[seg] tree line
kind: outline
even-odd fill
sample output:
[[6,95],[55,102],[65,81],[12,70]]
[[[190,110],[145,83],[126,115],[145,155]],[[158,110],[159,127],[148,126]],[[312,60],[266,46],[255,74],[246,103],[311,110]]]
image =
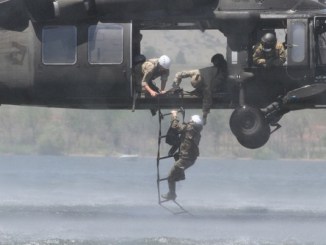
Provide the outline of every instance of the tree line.
[[[34,154],[57,155],[85,155],[118,156],[124,154],[136,154],[142,156],[156,156],[158,148],[158,116],[152,116],[149,110],[141,110],[134,112],[127,110],[97,110],[61,109],[13,106],[2,106],[0,117],[0,154]],[[255,150],[246,149],[239,144],[229,129],[229,120],[232,110],[212,110],[209,115],[207,124],[203,129],[200,147],[201,157],[232,158],[249,158],[272,159],[283,158],[300,159],[305,158],[309,159],[324,158],[326,154],[326,134],[325,115],[319,111],[305,110],[286,114],[281,120],[282,128],[271,135],[269,142],[264,146]],[[171,119],[167,117],[163,119],[162,133],[166,133]],[[186,110],[186,121],[193,114],[200,114],[201,110]],[[166,154],[170,147],[162,140],[161,154]]]

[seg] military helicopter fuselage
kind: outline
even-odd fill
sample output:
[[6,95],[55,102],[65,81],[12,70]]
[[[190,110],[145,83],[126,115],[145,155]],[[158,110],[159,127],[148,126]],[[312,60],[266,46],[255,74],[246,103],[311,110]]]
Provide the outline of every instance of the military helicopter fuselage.
[[[274,0],[149,0],[55,0],[9,0],[0,2],[0,104],[45,106],[50,107],[100,109],[148,109],[159,100],[145,96],[137,96],[133,79],[133,57],[139,54],[140,41],[135,40],[135,35],[142,30],[183,30],[192,29],[221,31],[227,38],[226,56],[230,76],[213,98],[212,108],[235,109],[230,121],[231,129],[241,144],[249,148],[259,148],[267,142],[271,133],[270,127],[277,125],[280,118],[288,111],[309,108],[319,108],[326,105],[325,87],[326,80],[326,48],[323,37],[326,27],[326,17],[323,4],[314,1]],[[265,32],[284,32],[284,45],[287,50],[287,60],[285,65],[274,67],[255,67],[252,60],[253,48]],[[159,96],[160,108],[174,108],[182,103],[183,108],[202,108],[202,101],[200,97],[175,94],[168,96]]]

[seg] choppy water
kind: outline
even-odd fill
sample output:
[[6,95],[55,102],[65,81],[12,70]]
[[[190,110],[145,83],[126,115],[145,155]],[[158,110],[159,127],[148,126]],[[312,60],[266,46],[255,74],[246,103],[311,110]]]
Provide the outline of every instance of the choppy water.
[[[241,245],[245,244],[264,245],[284,244],[288,245],[307,244],[326,244],[326,161],[266,161],[198,159],[197,163],[186,172],[186,180],[177,184],[178,201],[193,215],[173,215],[158,205],[156,182],[156,159],[149,158],[132,161],[120,158],[20,156],[0,156],[0,245],[25,244],[37,245],[46,244],[73,244],[154,245],[158,244],[211,245]],[[167,161],[162,164],[162,177],[166,174],[173,162]],[[166,191],[165,183],[163,183],[162,192]]]

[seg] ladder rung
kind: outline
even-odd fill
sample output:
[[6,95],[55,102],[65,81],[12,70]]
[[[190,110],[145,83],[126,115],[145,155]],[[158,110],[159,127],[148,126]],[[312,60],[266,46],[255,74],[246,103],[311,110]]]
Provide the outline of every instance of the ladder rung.
[[164,199],[166,200],[160,200],[159,203],[160,204],[170,201],[169,199]]

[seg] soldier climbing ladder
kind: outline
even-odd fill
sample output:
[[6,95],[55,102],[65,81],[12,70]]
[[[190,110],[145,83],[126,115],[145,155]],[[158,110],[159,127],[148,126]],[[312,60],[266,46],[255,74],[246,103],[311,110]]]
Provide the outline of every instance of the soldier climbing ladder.
[[[171,112],[167,113],[162,113],[160,106],[160,100],[158,96],[158,104],[159,130],[158,140],[157,163],[157,182],[158,198],[158,202],[160,206],[161,206],[170,212],[176,215],[186,213],[192,215],[188,211],[181,206],[177,201],[173,200],[162,200],[161,196],[160,187],[160,183],[164,181],[167,181],[169,179],[167,177],[163,178],[160,177],[160,161],[174,157],[176,150],[178,155],[180,150],[179,148],[179,144],[175,141],[177,141],[176,136],[178,139],[178,135],[169,134],[169,129],[166,135],[162,135],[162,121],[164,117],[172,114]],[[169,154],[165,156],[161,156],[161,143],[163,138],[165,138],[165,142],[170,144],[172,146],[168,153]],[[177,207],[179,209],[176,211],[166,206],[165,203],[169,201],[173,202]],[[183,123],[184,121],[185,115],[185,111],[182,106],[183,96],[181,98],[181,106],[177,113],[182,113],[183,119]]]
[[[166,178],[161,178],[160,175],[160,161],[166,159],[168,159],[174,157],[174,153],[176,150],[179,151],[179,149],[175,149],[174,150],[175,146],[172,146],[167,156],[161,156],[160,150],[162,139],[167,139],[168,135],[162,135],[162,121],[166,115],[171,115],[171,113],[172,112],[163,114],[159,108],[159,114],[158,112],[159,120],[159,131],[158,142],[157,163],[157,181],[158,197],[158,201],[159,205],[174,214],[181,214],[186,213],[191,214],[181,206],[177,201],[173,200],[162,200],[160,190],[160,184],[162,181],[166,181],[168,180],[167,176]],[[175,211],[167,207],[167,206],[163,204],[167,202],[170,201],[174,202],[177,206],[179,210],[180,211]],[[182,107],[178,112],[182,113],[184,122],[185,112]]]

